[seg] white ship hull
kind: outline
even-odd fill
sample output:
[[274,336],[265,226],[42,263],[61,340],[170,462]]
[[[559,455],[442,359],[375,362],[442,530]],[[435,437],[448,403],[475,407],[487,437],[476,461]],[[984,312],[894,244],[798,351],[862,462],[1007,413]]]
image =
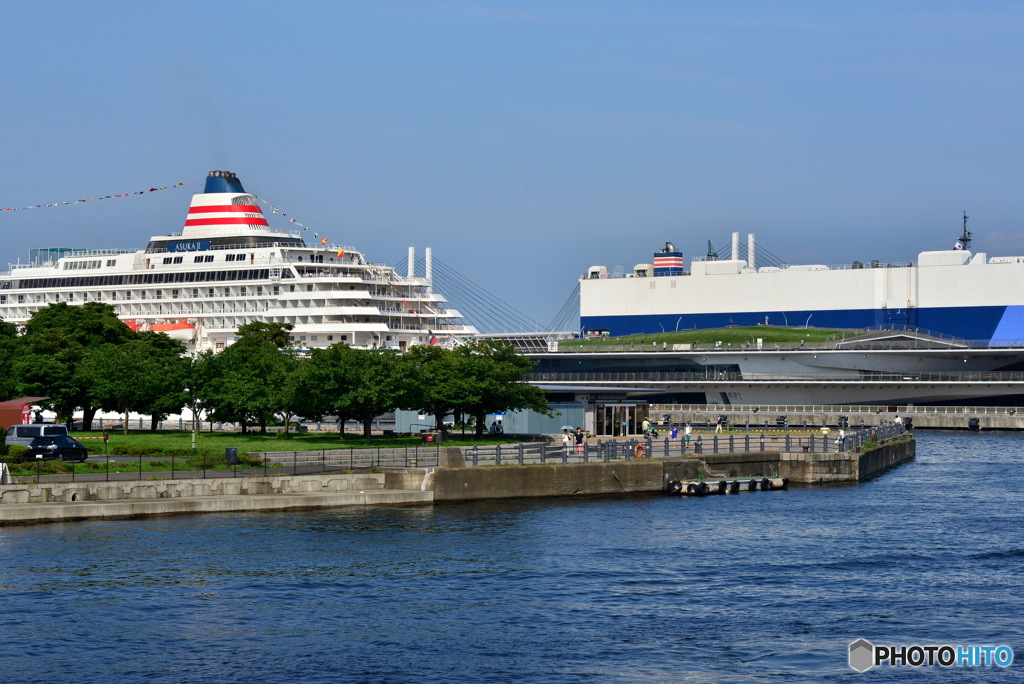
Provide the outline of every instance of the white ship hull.
[[349,247],[306,245],[298,234],[271,230],[254,196],[246,193],[232,173],[214,172],[208,177],[206,192],[194,195],[182,233],[153,237],[145,250],[36,250],[45,257],[0,273],[0,318],[23,326],[36,310],[58,302],[77,304],[94,301],[107,303],[131,328],[160,330],[185,343],[190,352],[223,348],[234,341],[239,326],[256,321],[292,324],[292,336],[299,348],[322,347],[341,342],[360,347],[378,346],[399,349],[429,342],[432,334],[440,338],[469,336],[478,332],[454,309],[444,307],[446,300],[432,288],[428,278],[399,274],[386,265],[368,263],[361,253]]

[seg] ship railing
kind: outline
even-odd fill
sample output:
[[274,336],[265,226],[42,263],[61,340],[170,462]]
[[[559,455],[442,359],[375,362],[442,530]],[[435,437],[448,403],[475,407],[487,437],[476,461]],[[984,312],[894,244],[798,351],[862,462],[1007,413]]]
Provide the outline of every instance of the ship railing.
[[1024,371],[1001,371],[901,372],[878,372],[852,371],[843,373],[797,374],[769,373],[746,373],[708,370],[696,372],[653,371],[647,372],[615,372],[531,373],[528,378],[532,382],[646,382],[669,383],[705,383],[728,381],[765,383],[770,382],[797,382],[812,383],[835,382],[878,383],[965,382],[1024,382]]
[[923,350],[954,349],[1017,348],[1024,347],[1024,340],[969,340],[949,341],[921,339],[904,339],[882,340],[848,338],[844,340],[802,343],[797,342],[765,343],[759,349],[753,342],[740,345],[711,343],[670,343],[656,342],[622,343],[580,343],[573,340],[561,341],[555,351],[562,353],[659,353],[672,351],[717,352],[755,352],[815,350],[907,350],[912,349]]
[[790,405],[768,404],[656,404],[649,404],[649,411],[669,413],[731,413],[800,414],[826,414],[830,413],[849,414],[936,415],[1024,415],[1024,407],[1002,406],[926,406],[904,405]]
[[[866,270],[884,268],[902,268],[915,267],[917,262],[879,262],[875,261],[861,262],[860,261],[843,264],[772,264],[764,266],[757,266],[757,268],[776,268],[782,271],[790,270],[797,271],[812,271],[816,269],[825,270]],[[700,262],[726,260],[719,257],[695,256],[691,258],[691,262]]]

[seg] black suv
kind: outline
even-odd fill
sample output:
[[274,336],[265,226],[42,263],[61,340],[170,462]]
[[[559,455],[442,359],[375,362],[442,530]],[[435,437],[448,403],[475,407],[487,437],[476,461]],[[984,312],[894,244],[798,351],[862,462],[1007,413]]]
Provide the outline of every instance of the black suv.
[[63,461],[70,461],[85,462],[88,455],[86,447],[72,437],[64,435],[57,435],[33,438],[26,456],[28,460],[33,460],[41,455],[43,459],[59,459]]

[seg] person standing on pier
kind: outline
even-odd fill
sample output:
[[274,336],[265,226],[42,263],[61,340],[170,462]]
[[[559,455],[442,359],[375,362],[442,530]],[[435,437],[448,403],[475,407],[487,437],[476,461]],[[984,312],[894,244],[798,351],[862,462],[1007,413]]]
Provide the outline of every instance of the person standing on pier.
[[677,424],[673,424],[670,431],[670,439],[674,441],[674,440],[678,439],[679,429]]
[[573,440],[568,431],[569,430],[563,430],[563,435],[562,440],[563,448],[565,456],[568,456],[570,454],[572,442]]
[[576,450],[578,454],[582,453],[585,444],[586,436],[583,432],[581,428],[577,427],[575,433],[574,437]]
[[688,444],[691,438],[692,426],[686,421],[684,429],[684,440],[683,451],[685,452],[688,446]]

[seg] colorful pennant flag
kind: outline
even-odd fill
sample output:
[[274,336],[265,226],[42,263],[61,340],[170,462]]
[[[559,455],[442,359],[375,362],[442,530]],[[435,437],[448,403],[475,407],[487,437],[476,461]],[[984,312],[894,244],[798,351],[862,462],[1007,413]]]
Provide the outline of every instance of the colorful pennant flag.
[[130,196],[139,195],[160,190],[179,187],[186,184],[182,182],[169,186],[152,187],[147,190],[112,195],[93,198],[82,199],[74,201],[66,201],[12,208],[8,207],[0,208],[3,211],[14,211],[76,204],[114,198],[121,198]]

